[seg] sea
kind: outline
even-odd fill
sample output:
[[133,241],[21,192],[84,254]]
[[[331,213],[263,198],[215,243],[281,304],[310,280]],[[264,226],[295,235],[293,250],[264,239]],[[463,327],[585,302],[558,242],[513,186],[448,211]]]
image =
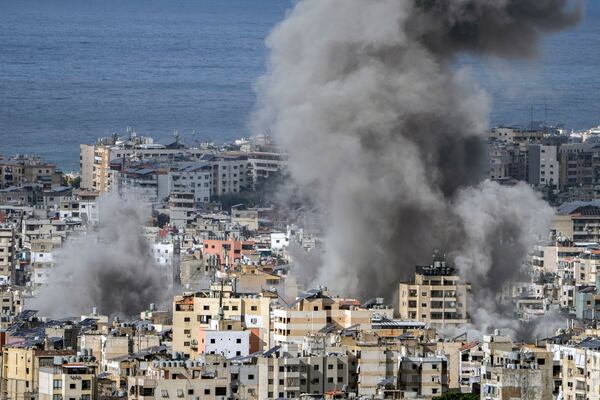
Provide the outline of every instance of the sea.
[[[79,170],[79,143],[92,143],[97,137],[125,133],[129,126],[140,134],[154,136],[160,142],[172,141],[175,131],[188,144],[210,141],[219,143],[249,135],[248,121],[256,100],[254,84],[264,71],[267,54],[264,42],[271,29],[282,19],[293,5],[292,0],[1,0],[0,5],[0,155],[37,154],[69,171]],[[550,125],[563,124],[569,129],[583,129],[600,124],[600,0],[588,0],[585,18],[576,28],[549,36],[543,41],[538,59],[526,61],[506,61],[463,57],[457,62],[490,97],[490,125],[527,126],[532,120],[545,122]]]

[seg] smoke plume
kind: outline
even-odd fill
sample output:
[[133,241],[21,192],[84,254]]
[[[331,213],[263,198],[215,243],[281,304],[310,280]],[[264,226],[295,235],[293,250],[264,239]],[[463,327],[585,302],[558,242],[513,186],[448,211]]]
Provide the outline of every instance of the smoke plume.
[[89,314],[93,307],[97,307],[98,312],[106,315],[130,317],[146,309],[150,303],[159,303],[165,299],[169,288],[168,273],[162,270],[155,264],[142,230],[150,215],[148,208],[133,196],[122,198],[115,194],[104,194],[98,199],[99,223],[97,229],[79,237],[69,239],[58,255],[56,267],[52,270],[48,284],[42,287],[32,306],[48,316],[56,316]]
[[384,294],[390,299],[397,289],[398,282],[414,274],[414,265],[428,263],[435,248],[447,253],[473,283],[474,297],[493,312],[499,307],[487,296],[499,293],[498,288],[515,277],[532,242],[545,235],[552,210],[523,183],[509,188],[485,181],[486,165],[484,134],[488,127],[489,102],[487,95],[470,83],[467,71],[455,68],[454,61],[463,51],[483,56],[533,58],[542,34],[568,27],[577,22],[582,9],[563,0],[300,0],[267,40],[270,53],[267,75],[258,83],[259,105],[254,121],[256,132],[270,131],[289,154],[289,169],[294,179],[320,208],[326,235],[326,253],[315,280],[342,294],[365,298]]

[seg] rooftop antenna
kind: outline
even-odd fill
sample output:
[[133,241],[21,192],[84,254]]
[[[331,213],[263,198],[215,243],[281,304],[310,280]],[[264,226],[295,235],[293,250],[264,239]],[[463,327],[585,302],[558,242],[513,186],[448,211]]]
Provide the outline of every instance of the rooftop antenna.
[[529,129],[532,130],[533,130],[533,126],[534,110],[534,106],[535,105],[531,104],[530,116],[530,120]]

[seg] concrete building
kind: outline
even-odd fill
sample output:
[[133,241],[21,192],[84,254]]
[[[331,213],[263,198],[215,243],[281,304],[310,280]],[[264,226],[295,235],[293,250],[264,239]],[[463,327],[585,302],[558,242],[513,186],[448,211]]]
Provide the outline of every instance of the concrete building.
[[208,163],[202,162],[185,162],[174,164],[171,168],[168,175],[169,189],[170,193],[193,193],[195,202],[198,203],[207,203],[211,201],[212,183],[212,172],[211,167]]
[[528,179],[529,183],[535,187],[541,187],[545,186],[554,187],[558,187],[559,183],[559,165],[556,145],[552,146],[537,144],[531,144],[529,147],[529,168]]
[[16,253],[17,248],[15,228],[11,225],[0,225],[0,284],[6,284],[10,282],[12,278],[16,261],[17,254]]
[[61,356],[54,360],[54,365],[41,367],[39,371],[39,394],[38,398],[41,400],[73,399],[86,400],[93,400],[97,398],[96,377],[96,366],[91,357],[79,357],[79,360],[88,360],[63,363],[60,365],[55,365],[62,361]]
[[432,266],[417,266],[414,281],[400,284],[399,291],[399,309],[401,318],[419,321],[436,326],[467,324],[470,320],[468,306],[468,300],[470,289],[470,283],[464,283],[455,268],[446,265],[445,261],[434,261]]
[[554,398],[553,393],[554,388],[553,379],[553,354],[544,348],[532,346],[513,344],[511,339],[496,332],[496,334],[484,336],[482,347],[484,354],[484,359],[482,363],[481,384],[481,399],[500,400],[516,398],[531,400],[550,400]]
[[254,241],[237,240],[232,237],[228,239],[215,239],[217,238],[205,239],[202,242],[202,252],[205,257],[213,256],[217,258],[219,265],[229,265],[240,262],[244,256],[250,256],[254,251]]
[[340,349],[327,349],[317,352],[305,352],[296,344],[285,344],[270,349],[258,357],[258,399],[301,398],[301,394],[323,397],[325,393],[340,392],[344,388],[356,388],[356,377],[351,366],[351,362],[355,358]]
[[43,350],[36,346],[16,346],[6,346],[3,348],[2,367],[2,398],[7,399],[28,399],[32,396],[38,393],[39,372],[40,368],[53,365],[55,356],[63,357],[76,355],[74,351],[64,350]]
[[197,359],[185,360],[179,358],[166,361],[159,360],[153,361],[145,373],[127,377],[127,398],[131,400],[145,400],[181,398],[196,400],[204,399],[211,400],[223,400],[232,398],[231,393],[231,376],[226,369],[227,361],[222,356],[201,360]]
[[106,138],[101,138],[94,144],[81,144],[80,151],[81,189],[103,192],[110,190],[111,182],[111,161],[132,158],[139,160],[152,160],[156,159],[173,160],[177,157],[188,156],[196,159],[210,152],[205,149],[187,148],[177,141],[169,145],[156,144],[152,138],[139,136],[132,132],[128,138],[119,138],[115,136]]
[[409,392],[414,394],[418,398],[430,398],[444,394],[448,391],[448,363],[446,358],[441,356],[431,356],[427,357],[402,357],[399,364],[399,389],[405,393]]
[[585,242],[600,243],[600,201],[577,201],[564,203],[558,208],[552,224],[552,230],[556,237],[560,237],[565,239],[569,239],[575,242]]
[[242,294],[235,292],[233,282],[224,282],[213,282],[208,290],[185,294],[181,296],[175,296],[173,304],[173,350],[194,357],[198,355],[198,337],[200,330],[209,328],[211,320],[215,318],[222,309],[224,319],[240,321],[245,329],[251,330],[256,329],[260,340],[259,349],[269,348],[271,344],[270,335],[270,312],[271,298],[258,294]]
[[273,323],[273,338],[276,344],[301,342],[307,333],[315,333],[327,327],[334,329],[348,328],[354,326],[366,329],[370,327],[371,321],[375,315],[389,318],[393,318],[393,309],[387,307],[382,304],[370,309],[364,308],[356,299],[343,299],[330,296],[325,287],[303,292],[293,303],[286,307],[275,308],[272,313]]
[[227,358],[240,357],[245,357],[252,353],[259,351],[259,338],[254,334],[253,347],[251,351],[251,330],[244,329],[241,321],[237,320],[229,320],[217,318],[210,321],[210,327],[207,329],[200,328],[198,338],[198,354],[220,354]]
[[209,154],[201,157],[201,160],[207,162],[210,166],[212,170],[212,196],[220,196],[238,193],[242,190],[248,188],[247,175],[247,168],[248,160],[246,155],[241,155]]

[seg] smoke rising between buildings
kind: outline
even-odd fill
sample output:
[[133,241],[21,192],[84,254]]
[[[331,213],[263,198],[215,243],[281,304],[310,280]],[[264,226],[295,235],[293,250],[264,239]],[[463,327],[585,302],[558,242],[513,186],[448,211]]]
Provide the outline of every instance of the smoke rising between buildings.
[[88,313],[96,306],[99,313],[115,316],[132,316],[146,309],[150,303],[158,303],[167,299],[169,286],[168,273],[160,269],[155,263],[146,240],[143,235],[144,224],[150,217],[150,210],[132,196],[122,198],[115,194],[108,193],[101,196],[98,202],[100,223],[97,229],[67,242],[58,255],[57,264],[50,276],[48,284],[42,287],[33,303],[33,307],[50,316],[78,315]]
[[258,86],[260,104],[254,119],[256,132],[271,131],[289,154],[289,169],[295,181],[319,207],[326,235],[326,249],[321,267],[314,273],[314,282],[323,283],[337,292],[368,297],[384,294],[391,300],[399,281],[412,275],[414,265],[427,262],[436,248],[445,252],[472,284],[475,303],[486,311],[473,317],[483,319],[503,313],[496,299],[502,286],[516,277],[531,245],[546,235],[552,211],[526,184],[505,187],[485,180],[486,164],[484,135],[488,128],[489,98],[471,81],[467,69],[455,69],[454,62],[464,51],[484,57],[530,58],[536,55],[538,43],[544,34],[569,27],[578,21],[582,6],[563,0],[412,0],[301,0],[266,40],[270,53],[267,73]]

